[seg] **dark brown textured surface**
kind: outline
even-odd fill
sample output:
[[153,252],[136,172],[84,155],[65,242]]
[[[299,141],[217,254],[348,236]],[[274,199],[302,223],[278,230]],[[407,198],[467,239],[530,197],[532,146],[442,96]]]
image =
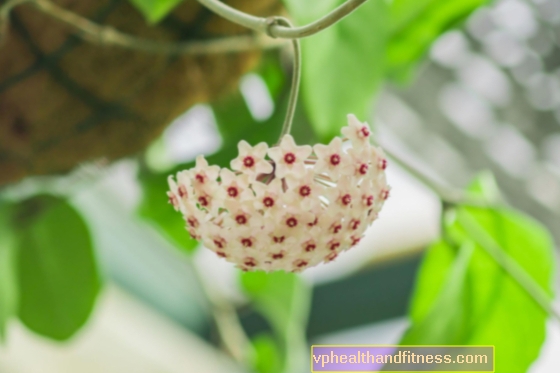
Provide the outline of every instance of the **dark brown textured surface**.
[[[240,76],[255,65],[259,52],[232,53],[202,56],[164,56],[126,50],[121,48],[96,46],[78,39],[64,26],[28,5],[23,5],[13,13],[8,36],[0,50],[0,185],[16,181],[28,175],[63,173],[82,162],[102,158],[111,160],[139,152],[176,117],[195,103],[210,101],[232,89]],[[56,4],[100,23],[111,25],[122,31],[142,37],[161,40],[185,40],[201,39],[248,32],[242,28],[212,14],[192,0],[187,0],[157,26],[148,26],[142,16],[124,0],[55,0]],[[278,13],[278,0],[233,0],[228,2],[235,7],[256,15],[266,16]]]

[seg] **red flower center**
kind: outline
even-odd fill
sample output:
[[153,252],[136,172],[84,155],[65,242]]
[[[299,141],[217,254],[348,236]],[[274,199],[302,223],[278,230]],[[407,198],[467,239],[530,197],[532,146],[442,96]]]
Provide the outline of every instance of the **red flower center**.
[[225,258],[227,255],[223,252],[219,251],[215,253],[220,257]]
[[171,203],[175,208],[178,204],[178,201],[175,195],[171,194],[170,196],[169,194],[169,203]]
[[340,224],[333,224],[331,227],[334,234],[338,233],[340,230],[341,228],[342,230],[342,225]]
[[247,219],[246,216],[242,215],[237,215],[235,218],[236,222],[241,225],[243,225],[247,223]]
[[249,168],[254,166],[255,162],[252,156],[246,156],[243,160],[243,164],[244,166]]
[[189,217],[187,220],[187,222],[191,227],[196,228],[198,225],[198,221],[197,219],[193,217]]
[[274,236],[273,239],[274,242],[277,243],[282,243],[284,241],[285,237],[286,236]]
[[223,248],[225,245],[225,241],[223,239],[219,238],[218,239],[214,239],[213,241],[215,245],[219,248]]
[[187,190],[185,186],[184,185],[180,185],[178,189],[179,196],[182,198],[183,197],[187,195]]
[[337,249],[339,246],[340,248],[340,243],[336,241],[335,241],[331,243],[330,243],[329,247],[331,251],[333,251]]
[[200,183],[204,183],[205,178],[203,174],[196,174],[195,179]]
[[244,262],[245,265],[251,267],[252,267],[256,266],[256,262],[255,259],[251,258],[246,258]]
[[204,196],[202,196],[198,198],[198,200],[200,204],[201,205],[205,207],[206,206],[208,206],[208,199]]
[[387,166],[387,160],[385,159],[381,159],[378,166],[381,170],[385,170]]
[[305,197],[310,195],[311,193],[311,188],[309,186],[305,185],[301,187],[299,192],[301,196]]
[[344,195],[341,199],[341,200],[344,206],[345,204],[346,206],[350,204],[352,199],[350,195],[348,194]]
[[383,200],[384,198],[384,200],[388,199],[389,195],[389,190],[383,190],[381,194]]
[[371,196],[366,196],[365,199],[365,203],[368,207],[373,205],[374,200],[374,196],[370,195]]
[[318,219],[316,216],[315,218],[312,222],[308,223],[308,226],[312,227],[313,226],[317,225],[318,221]]
[[253,243],[251,238],[244,238],[242,239],[241,240],[241,244],[245,247],[252,247]]
[[304,260],[299,260],[294,263],[298,268],[304,267],[308,265],[308,262]]
[[360,168],[359,169],[359,173],[363,175],[365,175],[367,173],[368,169],[369,168],[367,164],[361,164]]
[[360,131],[363,137],[367,137],[371,134],[370,133],[369,129],[365,126],[363,127],[362,127]]
[[337,154],[332,154],[330,158],[330,163],[335,166],[339,164],[340,162],[340,156]]
[[332,261],[339,255],[335,252],[333,252],[331,253],[324,258],[328,261]]
[[285,163],[290,164],[294,163],[296,160],[296,156],[292,153],[287,153],[286,155],[285,153],[284,159]]
[[273,254],[272,257],[274,259],[281,259],[285,256],[284,255],[283,253],[279,253],[277,254]]
[[274,200],[270,197],[265,197],[263,200],[263,202],[264,206],[268,207],[272,207],[274,204]]
[[229,187],[227,190],[229,196],[232,197],[237,197],[239,193],[237,188],[235,187]]
[[312,243],[308,243],[305,247],[305,251],[308,252],[314,251],[316,249],[316,245]]
[[286,220],[286,225],[287,223],[288,227],[293,227],[297,226],[298,222],[296,218],[295,217],[291,217]]
[[351,237],[352,241],[352,246],[353,246],[359,243],[361,239],[361,237],[356,238],[356,237],[353,236]]
[[356,230],[358,228],[361,223],[361,221],[356,219],[352,219],[350,223],[350,226],[352,230]]

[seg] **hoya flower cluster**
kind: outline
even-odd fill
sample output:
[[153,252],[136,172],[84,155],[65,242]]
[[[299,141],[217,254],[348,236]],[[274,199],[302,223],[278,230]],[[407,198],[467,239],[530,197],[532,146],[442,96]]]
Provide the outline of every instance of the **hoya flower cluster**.
[[239,156],[230,162],[232,170],[209,165],[202,155],[197,158],[195,167],[178,173],[176,179],[169,177],[170,190],[168,194],[170,202],[176,210],[181,212],[186,222],[186,228],[192,237],[203,242],[207,248],[244,270],[280,270],[297,272],[320,263],[332,261],[342,252],[357,244],[368,226],[375,220],[389,194],[384,171],[387,164],[383,151],[369,144],[370,130],[367,123],[361,123],[354,115],[348,115],[348,125],[341,130],[345,138],[336,137],[327,145],[297,146],[291,135],[284,135],[279,146],[269,148],[264,142],[253,147],[243,140],[238,144]]

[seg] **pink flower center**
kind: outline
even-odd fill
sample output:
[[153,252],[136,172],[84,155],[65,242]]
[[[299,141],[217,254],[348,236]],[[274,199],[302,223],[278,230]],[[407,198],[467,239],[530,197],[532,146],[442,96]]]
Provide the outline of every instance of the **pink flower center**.
[[237,188],[235,187],[229,187],[227,190],[229,196],[232,197],[237,197],[239,193]]
[[243,225],[247,223],[247,218],[243,215],[237,215],[235,218],[236,222],[240,225]]
[[363,175],[365,175],[367,173],[368,169],[369,168],[367,164],[361,164],[360,168],[359,169],[359,173]]
[[293,227],[297,226],[298,222],[296,218],[295,217],[291,217],[286,220],[287,227]]
[[311,188],[309,186],[305,185],[300,188],[299,193],[302,197],[306,197],[310,195],[311,193]]
[[202,196],[198,198],[198,200],[200,204],[200,205],[205,207],[208,206],[208,199],[204,196]]
[[360,132],[363,137],[367,137],[371,134],[370,133],[369,129],[365,126],[363,126],[360,131]]
[[292,153],[291,152],[284,155],[284,159],[285,163],[289,164],[293,164],[296,160],[296,156]]
[[273,254],[272,257],[274,259],[281,259],[285,256],[284,255],[283,253],[276,253],[278,254]]
[[263,200],[263,202],[264,206],[268,207],[272,207],[274,204],[274,200],[270,197],[265,197]]
[[245,247],[252,247],[253,243],[253,242],[251,238],[245,238],[241,239],[241,244]]
[[337,154],[332,154],[330,158],[330,163],[335,166],[339,164],[340,162],[340,156]]
[[341,198],[342,204],[346,206],[350,204],[352,199],[350,195],[348,194],[345,195]]
[[252,156],[246,156],[243,160],[243,164],[244,166],[249,168],[254,166],[255,162]]

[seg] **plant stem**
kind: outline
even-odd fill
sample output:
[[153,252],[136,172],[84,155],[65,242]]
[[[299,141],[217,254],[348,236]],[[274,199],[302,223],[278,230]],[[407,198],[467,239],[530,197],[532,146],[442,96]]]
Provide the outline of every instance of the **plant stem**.
[[384,148],[384,152],[400,166],[436,193],[444,203],[451,205],[458,205],[478,207],[490,207],[493,205],[483,198],[482,198],[452,187],[445,186],[438,182],[428,175],[422,172],[412,165],[396,154]]
[[554,309],[551,298],[541,286],[526,272],[524,268],[503,249],[485,230],[480,227],[476,220],[467,214],[458,214],[458,221],[472,238],[483,248],[502,269],[518,283],[543,310],[560,322],[560,313]]
[[296,27],[288,27],[278,24],[271,26],[268,24],[267,19],[250,15],[233,8],[218,0],[197,0],[204,6],[211,10],[215,13],[233,22],[254,30],[260,32],[268,33],[270,36],[287,39],[296,39],[312,35],[336,23],[368,0],[348,0],[320,19],[304,26]]
[[[279,138],[277,144],[280,143],[283,136],[290,133],[296,109],[299,92],[299,88],[301,79],[301,72],[302,68],[301,63],[301,47],[298,39],[293,39],[292,41],[294,57],[293,60],[294,62],[292,68],[293,69],[291,86],[287,110]],[[283,24],[288,27],[292,27],[291,21],[283,17],[270,17],[268,20],[269,30],[274,26],[278,24]]]
[[239,363],[245,367],[250,366],[250,358],[252,354],[252,345],[249,338],[242,327],[234,307],[228,302],[209,285],[200,270],[195,263],[191,259],[190,263],[201,287],[210,305],[212,315],[222,343],[227,352]]
[[27,3],[31,4],[37,9],[64,24],[79,31],[77,36],[93,44],[115,46],[133,50],[156,54],[185,55],[193,55],[238,52],[250,50],[274,48],[285,45],[285,41],[271,38],[264,35],[242,35],[219,38],[202,41],[176,42],[168,42],[145,39],[123,33],[111,27],[97,24],[77,14],[58,6],[47,0],[10,0],[0,8],[0,44],[5,38],[10,13],[15,7]]

